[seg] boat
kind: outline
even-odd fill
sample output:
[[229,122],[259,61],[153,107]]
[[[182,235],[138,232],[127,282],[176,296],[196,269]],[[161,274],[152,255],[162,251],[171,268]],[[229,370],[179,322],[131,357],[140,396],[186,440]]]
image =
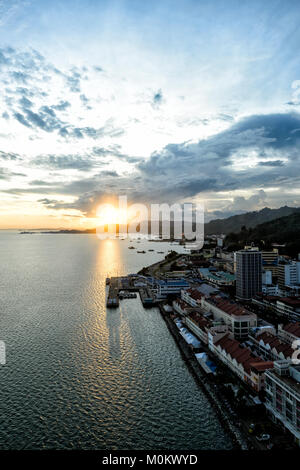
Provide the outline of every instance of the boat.
[[129,246],[128,249],[135,249],[135,247],[133,246]]
[[157,253],[161,254],[165,253],[163,251],[158,251]]
[[149,252],[152,251],[153,253],[154,249],[150,249],[148,250]]
[[137,251],[137,253],[141,253],[143,254],[147,253],[143,250],[141,251]]

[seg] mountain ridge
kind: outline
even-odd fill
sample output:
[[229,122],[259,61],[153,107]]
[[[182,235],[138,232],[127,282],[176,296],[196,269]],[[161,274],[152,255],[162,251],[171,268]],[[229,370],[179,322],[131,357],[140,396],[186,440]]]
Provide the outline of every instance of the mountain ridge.
[[247,229],[253,228],[260,224],[272,221],[279,218],[288,216],[296,212],[300,212],[300,207],[294,207],[284,206],[277,209],[271,209],[266,207],[258,211],[252,211],[237,215],[234,215],[224,219],[215,219],[205,223],[205,235],[220,234],[239,233],[244,225]]

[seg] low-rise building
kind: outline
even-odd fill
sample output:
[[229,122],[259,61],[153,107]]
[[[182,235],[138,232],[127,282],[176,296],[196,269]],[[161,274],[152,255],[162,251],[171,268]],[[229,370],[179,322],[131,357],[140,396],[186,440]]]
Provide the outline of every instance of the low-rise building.
[[257,316],[237,303],[220,296],[212,296],[209,298],[202,297],[201,302],[202,307],[204,310],[213,314],[214,319],[223,321],[228,326],[230,331],[231,331],[236,339],[246,339],[251,329],[257,326]]
[[179,314],[181,316],[185,316],[189,314],[192,309],[192,307],[180,298],[176,298],[172,303],[172,306],[175,313]]
[[201,304],[201,300],[203,296],[203,294],[196,288],[189,288],[187,289],[182,289],[181,292],[181,299],[192,307],[199,307]]
[[199,269],[200,277],[203,279],[215,285],[220,286],[229,286],[234,285],[235,281],[235,275],[222,271],[217,271],[216,269],[210,268],[201,268]]
[[285,428],[291,432],[294,437],[296,442],[300,445],[300,365],[291,365],[289,361],[275,361],[273,370],[269,370],[265,372],[266,388],[266,399],[265,404],[266,408],[271,415],[274,422],[282,424]]
[[281,297],[277,299],[276,306],[276,310],[279,315],[282,315],[288,318],[295,318],[299,317],[300,319],[300,300],[299,298],[291,297]]
[[208,343],[208,331],[212,325],[212,323],[209,319],[204,317],[204,316],[197,312],[193,312],[186,316],[185,319],[185,323],[188,328],[205,344],[207,345]]
[[208,337],[209,347],[212,352],[244,382],[253,388],[257,392],[264,388],[265,382],[264,372],[273,366],[273,361],[264,361],[259,357],[253,354],[253,353],[249,348],[245,347],[239,342],[232,338],[232,335],[228,332],[212,335],[209,330]]
[[269,296],[278,296],[279,294],[279,289],[277,284],[262,284],[262,293]]
[[189,287],[189,283],[184,279],[166,279],[168,280],[155,279],[152,289],[155,293],[156,298],[157,300],[161,300],[166,299],[169,295],[173,295],[180,294],[180,293],[182,289],[186,289]]
[[294,351],[289,344],[282,341],[271,331],[262,330],[264,331],[258,331],[256,336],[250,334],[249,339],[254,349],[258,355],[268,360],[290,360]]
[[290,320],[300,319],[300,297],[279,297],[271,295],[265,295],[261,293],[252,298],[252,303],[264,308],[275,313],[277,315],[282,316]]
[[293,323],[289,323],[286,325],[281,325],[283,324],[278,325],[278,335],[279,339],[291,345],[292,345],[294,341],[296,341],[300,339],[300,322],[297,322]]

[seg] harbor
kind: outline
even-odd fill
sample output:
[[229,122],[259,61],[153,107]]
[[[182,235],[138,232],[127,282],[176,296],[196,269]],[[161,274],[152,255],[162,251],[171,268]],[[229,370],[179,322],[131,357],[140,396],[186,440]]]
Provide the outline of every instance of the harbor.
[[106,285],[109,285],[106,305],[109,308],[115,308],[119,307],[120,300],[125,299],[132,299],[137,297],[137,293],[139,293],[142,303],[145,308],[149,308],[155,306],[155,301],[154,296],[142,276],[134,275],[127,276],[106,278]]

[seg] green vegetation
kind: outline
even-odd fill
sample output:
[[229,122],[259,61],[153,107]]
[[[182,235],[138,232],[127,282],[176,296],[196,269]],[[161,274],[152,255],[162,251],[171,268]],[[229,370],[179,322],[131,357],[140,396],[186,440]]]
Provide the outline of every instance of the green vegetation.
[[260,224],[254,228],[247,228],[244,226],[239,233],[231,233],[226,236],[225,243],[229,251],[232,251],[240,249],[247,245],[252,243],[262,249],[268,250],[272,248],[272,244],[286,245],[280,249],[280,253],[295,257],[300,253],[300,239],[299,235],[300,231],[300,212],[295,212],[288,216],[279,218],[265,223]]
[[205,235],[218,234],[224,233],[222,234],[236,233],[240,232],[241,228],[245,226],[249,228],[253,228],[259,224],[267,222],[283,217],[288,216],[295,212],[300,212],[300,208],[293,208],[286,206],[277,209],[265,208],[259,211],[250,212],[243,214],[232,216],[228,218],[224,219],[219,219],[213,220],[205,224]]

